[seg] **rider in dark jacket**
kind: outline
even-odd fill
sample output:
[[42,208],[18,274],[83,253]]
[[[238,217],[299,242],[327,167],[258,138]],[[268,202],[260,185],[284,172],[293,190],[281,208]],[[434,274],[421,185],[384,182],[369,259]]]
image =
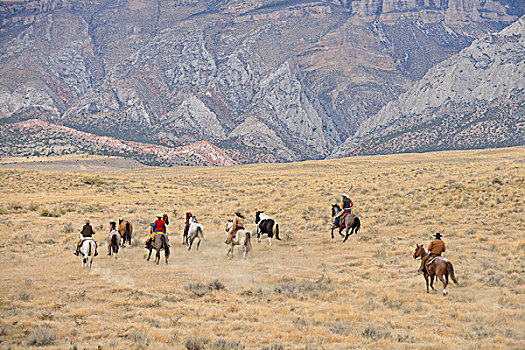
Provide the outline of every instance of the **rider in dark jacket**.
[[[78,256],[80,252],[80,249],[85,238],[92,238],[92,237],[95,233],[90,223],[87,219],[85,224],[80,232],[84,238],[84,239],[82,239],[78,242],[76,250],[74,254]],[[97,249],[98,245],[97,245],[96,241],[92,240],[95,242],[95,254],[93,255],[97,256],[98,254]]]
[[339,225],[339,220],[343,213],[347,212],[351,212],[351,208],[352,208],[354,204],[350,197],[345,193],[343,193],[342,196],[343,197],[341,203],[341,211],[335,216],[335,220],[333,226],[334,227],[338,227]]

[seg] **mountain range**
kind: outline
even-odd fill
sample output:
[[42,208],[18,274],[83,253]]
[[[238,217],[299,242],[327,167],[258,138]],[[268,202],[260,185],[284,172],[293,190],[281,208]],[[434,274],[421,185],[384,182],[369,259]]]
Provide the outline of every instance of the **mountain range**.
[[154,165],[222,165],[257,162],[277,162],[371,154],[524,145],[524,2],[517,0],[378,0],[270,1],[242,0],[48,0],[0,1],[0,155],[18,156],[81,153],[124,155]]

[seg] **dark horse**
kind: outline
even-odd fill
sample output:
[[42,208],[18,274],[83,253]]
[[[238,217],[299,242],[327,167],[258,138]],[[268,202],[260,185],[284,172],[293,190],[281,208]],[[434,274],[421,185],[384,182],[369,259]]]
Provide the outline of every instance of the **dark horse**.
[[128,242],[128,247],[131,247],[131,238],[133,231],[133,226],[130,221],[121,219],[119,219],[119,226],[118,231],[123,240],[122,241],[122,247],[126,247],[126,242]]
[[[339,233],[341,237],[345,237],[343,241],[345,243],[349,236],[353,234],[357,234],[361,225],[360,220],[355,214],[350,213],[348,214],[344,214],[340,217],[339,222]],[[332,217],[335,217],[342,209],[336,204],[332,204]],[[333,240],[334,237],[333,231],[335,227],[332,227],[331,232],[331,236]],[[346,228],[346,236],[343,236],[342,231]]]
[[149,254],[147,260],[148,261],[149,261],[152,253],[152,249],[156,249],[156,255],[155,260],[156,264],[159,264],[160,260],[160,251],[163,250],[165,251],[165,258],[166,264],[168,264],[168,260],[170,253],[170,249],[167,236],[165,234],[161,233],[157,233],[153,242],[147,246],[147,249],[149,249]]
[[[446,258],[439,256],[434,257],[436,258],[430,258],[431,263],[424,267],[423,271],[427,289],[427,293],[429,293],[429,276],[430,278],[430,286],[434,292],[436,290],[433,286],[434,278],[435,277],[439,278],[443,284],[443,294],[446,295],[449,293],[445,290],[448,284],[448,279],[449,273],[453,282],[457,285],[457,281],[454,274],[454,270],[452,265]],[[419,257],[422,259],[427,255],[427,253],[422,245],[417,245],[413,257],[415,259]]]

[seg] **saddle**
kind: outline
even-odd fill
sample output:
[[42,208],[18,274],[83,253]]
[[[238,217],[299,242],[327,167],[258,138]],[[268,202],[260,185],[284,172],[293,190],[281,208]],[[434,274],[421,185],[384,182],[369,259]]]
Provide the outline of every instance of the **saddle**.
[[344,228],[344,221],[347,215],[352,214],[350,209],[345,209],[342,215],[340,216],[339,221],[339,226],[343,228]]
[[449,261],[444,257],[440,256],[436,256],[434,257],[433,257],[426,262],[425,266],[428,266],[433,262],[438,259],[444,261],[446,263]]

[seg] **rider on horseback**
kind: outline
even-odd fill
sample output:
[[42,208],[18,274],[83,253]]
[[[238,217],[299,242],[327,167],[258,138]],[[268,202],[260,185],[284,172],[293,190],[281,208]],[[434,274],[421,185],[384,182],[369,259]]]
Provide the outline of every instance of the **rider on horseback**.
[[234,218],[232,227],[226,240],[225,241],[226,244],[230,244],[233,238],[238,230],[244,230],[244,221],[245,217],[239,212],[241,211],[237,211]]
[[421,264],[417,271],[419,272],[423,272],[426,267],[425,268],[426,263],[430,258],[442,255],[440,254],[446,251],[445,243],[441,240],[441,235],[439,232],[434,235],[435,239],[431,242],[428,248],[429,253],[423,258],[421,260]]
[[98,256],[97,247],[98,247],[96,242],[92,237],[95,233],[91,225],[90,224],[89,220],[86,220],[86,222],[81,231],[81,233],[84,238],[79,241],[77,245],[76,250],[74,254],[78,256],[80,253],[80,248],[85,239],[93,239],[93,240],[95,244],[95,251],[94,256]]
[[351,213],[351,208],[352,208],[354,204],[353,202],[346,193],[343,193],[342,196],[343,197],[340,205],[342,209],[341,210],[335,217],[335,221],[334,222],[333,227],[336,228],[339,226],[339,222],[340,218],[343,214],[347,212]]
[[146,248],[150,249],[149,248],[149,247],[153,242],[155,238],[156,234],[166,234],[166,225],[164,221],[162,216],[157,216],[157,220],[155,220],[155,222],[150,225],[150,236],[146,242]]

